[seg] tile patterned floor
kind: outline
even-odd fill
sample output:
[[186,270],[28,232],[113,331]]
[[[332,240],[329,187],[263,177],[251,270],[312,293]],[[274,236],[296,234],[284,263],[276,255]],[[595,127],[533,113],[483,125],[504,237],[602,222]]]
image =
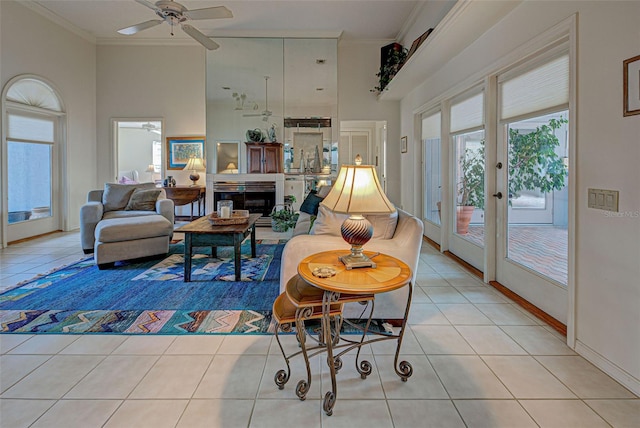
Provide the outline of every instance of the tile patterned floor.
[[[296,381],[303,376],[302,360],[292,361],[292,378],[283,390],[277,390],[272,377],[284,365],[273,336],[154,336],[150,337],[95,335],[0,335],[0,427],[256,427],[538,427],[638,427],[640,419],[640,399],[568,348],[562,336],[425,244],[422,251],[410,320],[401,355],[413,364],[414,374],[405,384],[393,372],[393,344],[389,342],[369,345],[362,350],[373,365],[373,373],[365,380],[360,379],[349,354],[338,376],[338,399],[333,416],[327,417],[322,411],[322,395],[330,382],[324,360],[317,355],[312,361],[312,386],[305,402],[298,401],[294,392]],[[0,249],[0,289],[81,257],[78,233],[64,233]],[[260,228],[257,235],[264,240],[275,237],[268,229]],[[284,337],[286,348],[297,348],[293,336]]]

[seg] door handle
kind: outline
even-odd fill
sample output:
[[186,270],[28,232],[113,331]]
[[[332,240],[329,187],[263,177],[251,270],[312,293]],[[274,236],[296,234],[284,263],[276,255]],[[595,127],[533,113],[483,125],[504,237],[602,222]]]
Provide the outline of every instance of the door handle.
[[497,192],[496,194],[493,194],[493,196],[499,199],[502,199],[503,196],[501,192]]

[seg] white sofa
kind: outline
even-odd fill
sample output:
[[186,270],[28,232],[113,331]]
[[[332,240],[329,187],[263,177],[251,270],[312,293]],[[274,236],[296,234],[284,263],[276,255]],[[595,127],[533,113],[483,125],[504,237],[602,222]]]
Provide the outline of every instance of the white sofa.
[[[320,252],[339,249],[349,249],[350,245],[345,242],[340,234],[340,224],[344,215],[331,214],[327,220],[326,215],[328,211],[325,207],[321,205],[311,233],[321,231],[322,234],[308,234],[310,222],[310,215],[301,211],[294,233],[294,237],[287,242],[282,255],[280,278],[280,292],[284,292],[288,281],[297,274],[297,268],[300,261],[309,255]],[[403,261],[411,268],[413,276],[411,286],[415,283],[418,263],[423,237],[423,224],[421,220],[403,210],[397,210],[397,224],[393,230],[378,230],[385,227],[383,223],[371,220],[374,226],[374,238],[364,245],[364,251],[375,251],[393,256]],[[398,290],[377,295],[375,301],[374,319],[396,320],[404,318],[408,289],[404,287]],[[357,304],[346,304],[343,315],[347,318],[357,318],[361,316],[364,307]],[[391,238],[385,239],[379,236],[385,233]],[[376,228],[379,223],[383,225]]]
[[82,248],[86,254],[93,253],[96,263],[100,269],[111,266],[118,261],[168,253],[170,240],[173,234],[174,214],[174,205],[172,200],[166,198],[165,189],[157,188],[154,183],[127,184],[106,183],[104,190],[93,190],[88,193],[87,202],[80,210],[80,232]]

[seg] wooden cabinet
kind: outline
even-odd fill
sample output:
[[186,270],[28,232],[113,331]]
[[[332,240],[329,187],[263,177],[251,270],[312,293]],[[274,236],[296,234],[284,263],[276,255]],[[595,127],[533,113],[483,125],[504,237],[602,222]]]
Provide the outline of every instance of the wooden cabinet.
[[278,143],[266,143],[246,142],[247,150],[247,173],[283,173],[283,155],[282,144]]

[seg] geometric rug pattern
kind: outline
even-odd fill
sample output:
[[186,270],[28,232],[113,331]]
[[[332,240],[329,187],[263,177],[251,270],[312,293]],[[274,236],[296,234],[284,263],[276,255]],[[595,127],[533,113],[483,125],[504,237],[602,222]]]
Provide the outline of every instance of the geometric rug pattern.
[[92,257],[20,284],[0,295],[0,333],[90,333],[153,334],[214,334],[218,333],[259,334],[274,333],[271,318],[272,305],[279,292],[280,259],[284,245],[278,242],[264,241],[256,246],[256,258],[250,258],[250,244],[248,239],[242,246],[241,281],[235,281],[233,257],[233,247],[219,247],[216,258],[210,258],[209,248],[195,249],[192,264],[191,282],[183,283],[183,243],[172,244],[168,255],[158,258],[119,262],[112,269],[98,270]]

